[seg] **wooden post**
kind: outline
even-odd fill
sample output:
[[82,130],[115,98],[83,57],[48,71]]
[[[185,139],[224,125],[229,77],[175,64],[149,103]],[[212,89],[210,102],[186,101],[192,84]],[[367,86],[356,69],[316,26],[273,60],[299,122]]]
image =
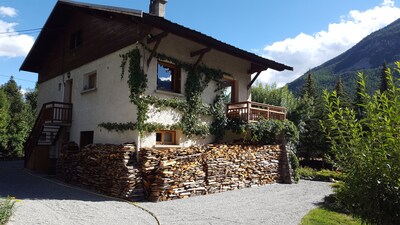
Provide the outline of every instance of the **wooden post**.
[[251,121],[250,120],[251,107],[251,103],[249,102],[247,102],[247,122]]

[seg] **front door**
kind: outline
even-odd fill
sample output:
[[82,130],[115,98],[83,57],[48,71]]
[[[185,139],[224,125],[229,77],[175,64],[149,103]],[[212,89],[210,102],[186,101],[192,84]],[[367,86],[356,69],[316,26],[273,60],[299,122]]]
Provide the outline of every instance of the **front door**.
[[65,85],[64,100],[65,103],[71,103],[72,101],[72,94],[73,80],[71,79],[69,80],[67,80]]

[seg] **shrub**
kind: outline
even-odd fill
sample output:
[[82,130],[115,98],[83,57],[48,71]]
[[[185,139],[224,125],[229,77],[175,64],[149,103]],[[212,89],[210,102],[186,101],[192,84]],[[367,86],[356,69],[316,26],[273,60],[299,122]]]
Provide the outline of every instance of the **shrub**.
[[300,178],[303,179],[310,180],[314,180],[316,176],[316,171],[314,169],[307,167],[299,167],[298,171],[299,173]]
[[293,178],[295,182],[295,183],[299,183],[298,182],[300,179],[299,171],[298,171],[300,167],[299,166],[299,161],[296,155],[291,151],[289,153],[290,161],[293,172]]
[[[400,88],[394,84],[391,71],[387,69],[388,90],[383,93],[377,91],[373,96],[369,96],[366,90],[363,74],[359,74],[358,86],[360,90],[358,94],[362,99],[360,106],[361,116],[357,118],[354,110],[341,106],[341,100],[334,91],[331,95],[325,91],[324,95],[329,118],[322,124],[332,145],[332,151],[334,159],[339,167],[345,174],[343,186],[337,189],[338,200],[345,205],[350,212],[360,217],[365,223],[376,224],[400,224],[400,140],[399,136],[400,130]],[[396,62],[397,72],[400,72],[400,62]]]

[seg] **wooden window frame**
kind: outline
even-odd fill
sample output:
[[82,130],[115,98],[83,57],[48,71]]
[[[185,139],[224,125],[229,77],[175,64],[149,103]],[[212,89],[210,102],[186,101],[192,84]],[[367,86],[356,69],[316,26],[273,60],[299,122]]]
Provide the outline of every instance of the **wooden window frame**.
[[[176,145],[176,131],[170,130],[160,130],[156,132],[156,137],[159,133],[161,136],[161,141],[157,141],[157,136],[156,139],[156,144],[159,145]],[[172,138],[172,142],[166,142],[165,139],[165,133],[171,133]]]
[[172,86],[171,90],[167,90],[159,88],[157,83],[157,90],[159,90],[177,93],[181,93],[181,68],[178,66],[177,65],[161,61],[158,61],[157,66],[157,81],[158,83],[158,66],[161,65],[161,66],[173,69],[172,79],[171,80]]

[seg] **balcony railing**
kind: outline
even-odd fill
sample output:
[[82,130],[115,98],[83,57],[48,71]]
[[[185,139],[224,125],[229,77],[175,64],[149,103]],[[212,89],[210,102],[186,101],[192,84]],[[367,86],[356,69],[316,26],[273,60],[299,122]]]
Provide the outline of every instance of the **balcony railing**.
[[263,118],[268,120],[272,119],[281,120],[286,120],[286,108],[284,107],[274,106],[261,103],[247,101],[243,102],[233,103],[227,104],[227,117],[230,119],[234,119],[241,120],[249,122],[259,121]]

